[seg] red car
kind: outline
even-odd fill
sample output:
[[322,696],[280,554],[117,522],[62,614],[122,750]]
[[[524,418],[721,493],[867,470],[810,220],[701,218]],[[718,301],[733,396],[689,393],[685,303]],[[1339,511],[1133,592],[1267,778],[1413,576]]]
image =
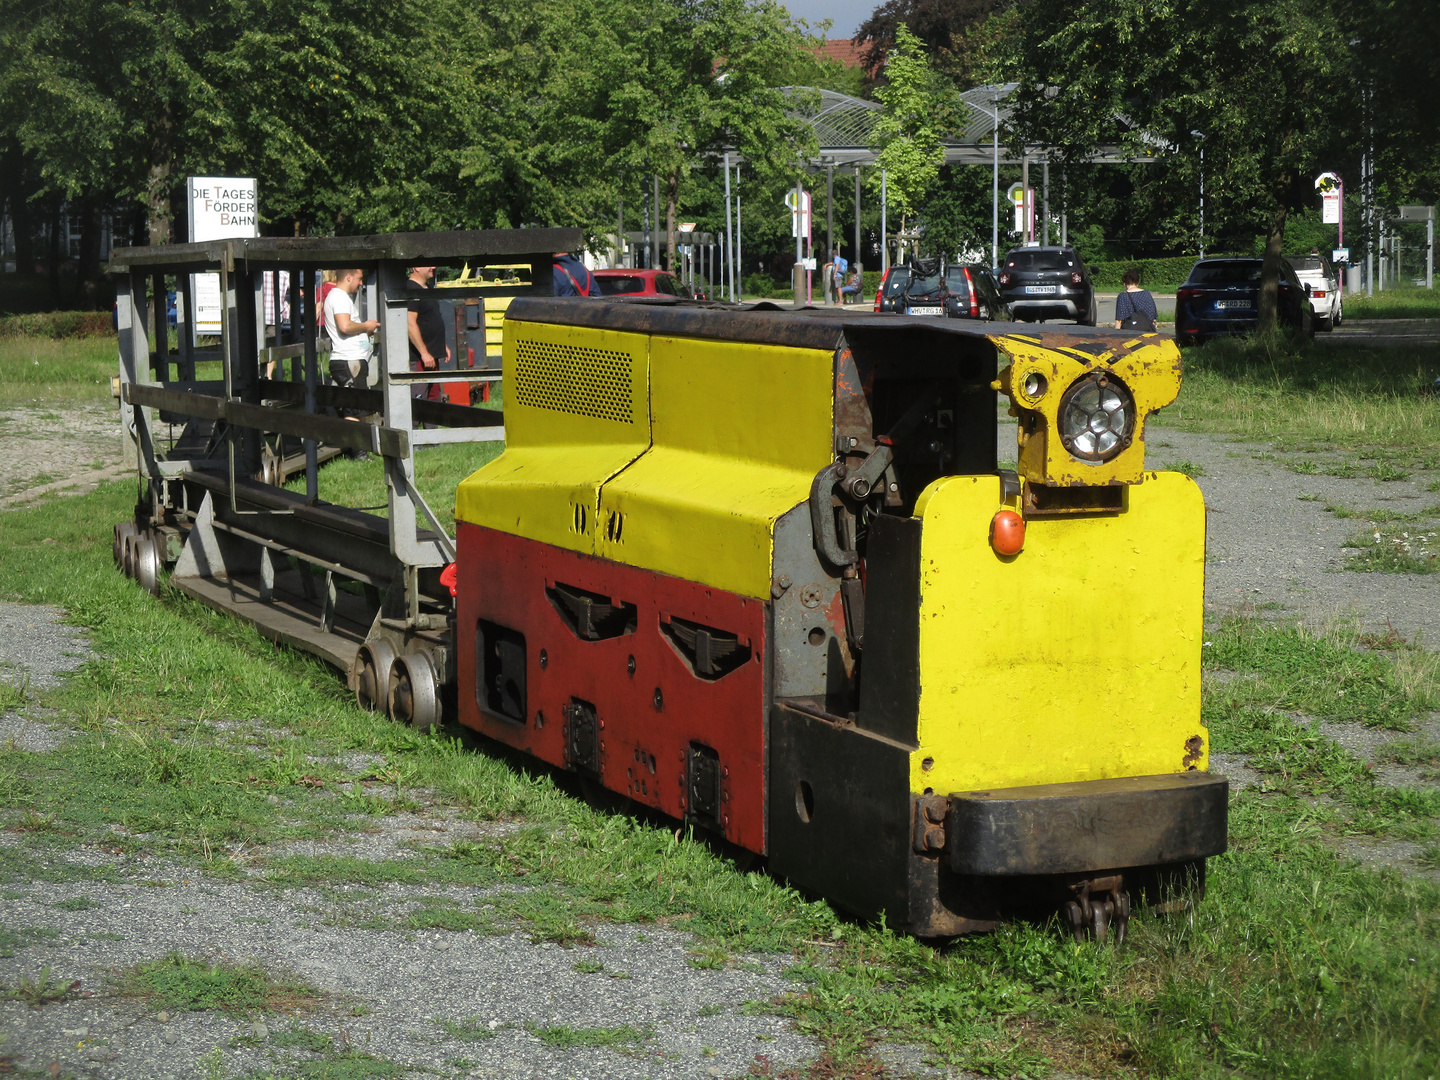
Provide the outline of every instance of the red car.
[[704,299],[693,292],[672,273],[658,269],[602,269],[591,272],[597,281],[604,296],[654,296]]

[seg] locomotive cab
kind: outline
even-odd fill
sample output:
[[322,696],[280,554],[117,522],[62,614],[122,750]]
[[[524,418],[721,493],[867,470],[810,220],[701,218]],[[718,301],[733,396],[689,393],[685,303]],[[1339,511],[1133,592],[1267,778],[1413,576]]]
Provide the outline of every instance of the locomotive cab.
[[[1199,720],[1205,505],[1188,477],[1144,469],[1144,423],[1179,392],[1179,353],[1169,338],[1087,328],[1047,331],[836,311],[741,310],[700,305],[520,298],[509,308],[504,339],[507,450],[458,488],[457,677],[462,723],[769,858],[770,869],[856,913],[926,937],[989,928],[1004,916],[1060,910],[1077,936],[1122,933],[1131,902],[1179,904],[1203,888],[1204,859],[1225,850],[1226,781],[1207,772],[1208,734]],[[997,390],[1018,420],[1014,468],[999,467]]]

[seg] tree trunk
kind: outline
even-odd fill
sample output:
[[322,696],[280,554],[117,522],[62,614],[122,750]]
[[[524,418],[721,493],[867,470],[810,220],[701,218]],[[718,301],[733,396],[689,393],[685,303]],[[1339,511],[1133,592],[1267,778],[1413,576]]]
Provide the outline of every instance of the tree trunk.
[[91,194],[80,200],[78,205],[81,212],[81,234],[76,279],[78,305],[85,310],[95,310],[97,306],[98,284],[104,272],[99,255],[103,223],[104,197],[98,194]]
[[157,115],[153,118],[150,132],[149,169],[146,186],[146,203],[149,227],[149,245],[156,246],[171,243],[173,218],[171,202],[173,151],[173,119],[170,102],[163,103]]
[[62,241],[62,234],[66,221],[63,201],[54,198],[49,216],[50,222],[47,267],[52,308],[57,309],[61,308],[60,270],[61,262],[68,254]]
[[[1271,212],[1262,267],[1258,303],[1257,335],[1265,336],[1274,332],[1278,321],[1278,291],[1281,261],[1283,257],[1284,235],[1287,217],[1287,208],[1284,194],[1277,194],[1275,206]],[[1288,175],[1285,184],[1279,189],[1282,193],[1289,190]]]
[[676,241],[678,188],[680,176],[678,167],[667,177],[665,194],[666,206],[666,264],[671,273],[677,273],[677,246]]

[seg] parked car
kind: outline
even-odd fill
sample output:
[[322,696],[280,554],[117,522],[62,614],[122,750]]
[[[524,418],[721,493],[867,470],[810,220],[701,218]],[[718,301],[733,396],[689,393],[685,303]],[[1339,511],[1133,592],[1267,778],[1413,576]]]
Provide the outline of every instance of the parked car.
[[1288,256],[1287,260],[1301,282],[1309,286],[1312,316],[1317,331],[1330,331],[1343,322],[1343,293],[1340,274],[1325,255],[1312,252],[1304,255]]
[[693,298],[690,289],[672,273],[659,269],[629,269],[617,268],[592,271],[604,296],[640,296]]
[[911,269],[908,265],[895,265],[886,270],[876,291],[874,312],[895,312],[895,301],[902,296],[910,281]]
[[[1258,298],[1263,260],[1258,258],[1209,258],[1197,262],[1186,281],[1176,292],[1175,338],[1180,345],[1196,344],[1212,337],[1253,333],[1258,323]],[[1278,305],[1278,321],[1308,336],[1314,333],[1312,312],[1306,285],[1301,282],[1290,265],[1281,260]]]
[[1000,294],[1016,320],[1039,321],[1055,318],[1071,319],[1082,325],[1096,325],[1097,309],[1094,286],[1089,272],[1076,252],[1069,247],[1025,247],[1011,250],[1005,257],[997,277]]
[[943,265],[938,258],[913,261],[903,268],[906,272],[902,278],[892,273],[892,280],[905,283],[888,302],[893,313],[922,316],[939,316],[955,318],[1008,319],[1008,308],[1001,299],[988,269],[978,264]]

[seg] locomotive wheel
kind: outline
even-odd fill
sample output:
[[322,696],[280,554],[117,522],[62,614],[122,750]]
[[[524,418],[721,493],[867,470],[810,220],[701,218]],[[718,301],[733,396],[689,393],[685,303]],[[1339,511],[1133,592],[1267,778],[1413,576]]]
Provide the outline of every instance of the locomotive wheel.
[[135,576],[134,554],[136,542],[140,535],[133,529],[122,538],[121,568],[125,575],[132,578]]
[[112,550],[113,559],[117,568],[124,569],[124,549],[129,537],[135,536],[137,529],[132,521],[119,522],[114,526]]
[[1115,942],[1117,946],[1123,943],[1126,939],[1130,914],[1130,902],[1128,894],[1120,893],[1117,898],[1114,916]]
[[133,575],[139,584],[152,594],[158,595],[160,590],[160,579],[161,563],[157,546],[151,534],[140,534],[131,539]]
[[389,684],[388,711],[393,720],[410,724],[421,732],[428,732],[440,722],[440,709],[437,674],[429,656],[422,652],[412,652],[397,658],[392,666]]
[[1087,927],[1083,912],[1079,903],[1072,900],[1065,903],[1061,910],[1062,917],[1069,928],[1076,942],[1083,942],[1087,935]]
[[1090,933],[1094,940],[1101,943],[1105,941],[1108,931],[1111,903],[1107,901],[1103,903],[1098,902],[1092,903]]
[[394,649],[385,640],[376,640],[364,644],[357,655],[356,665],[355,689],[357,705],[367,711],[386,711],[388,707],[388,694],[392,669],[395,659]]

